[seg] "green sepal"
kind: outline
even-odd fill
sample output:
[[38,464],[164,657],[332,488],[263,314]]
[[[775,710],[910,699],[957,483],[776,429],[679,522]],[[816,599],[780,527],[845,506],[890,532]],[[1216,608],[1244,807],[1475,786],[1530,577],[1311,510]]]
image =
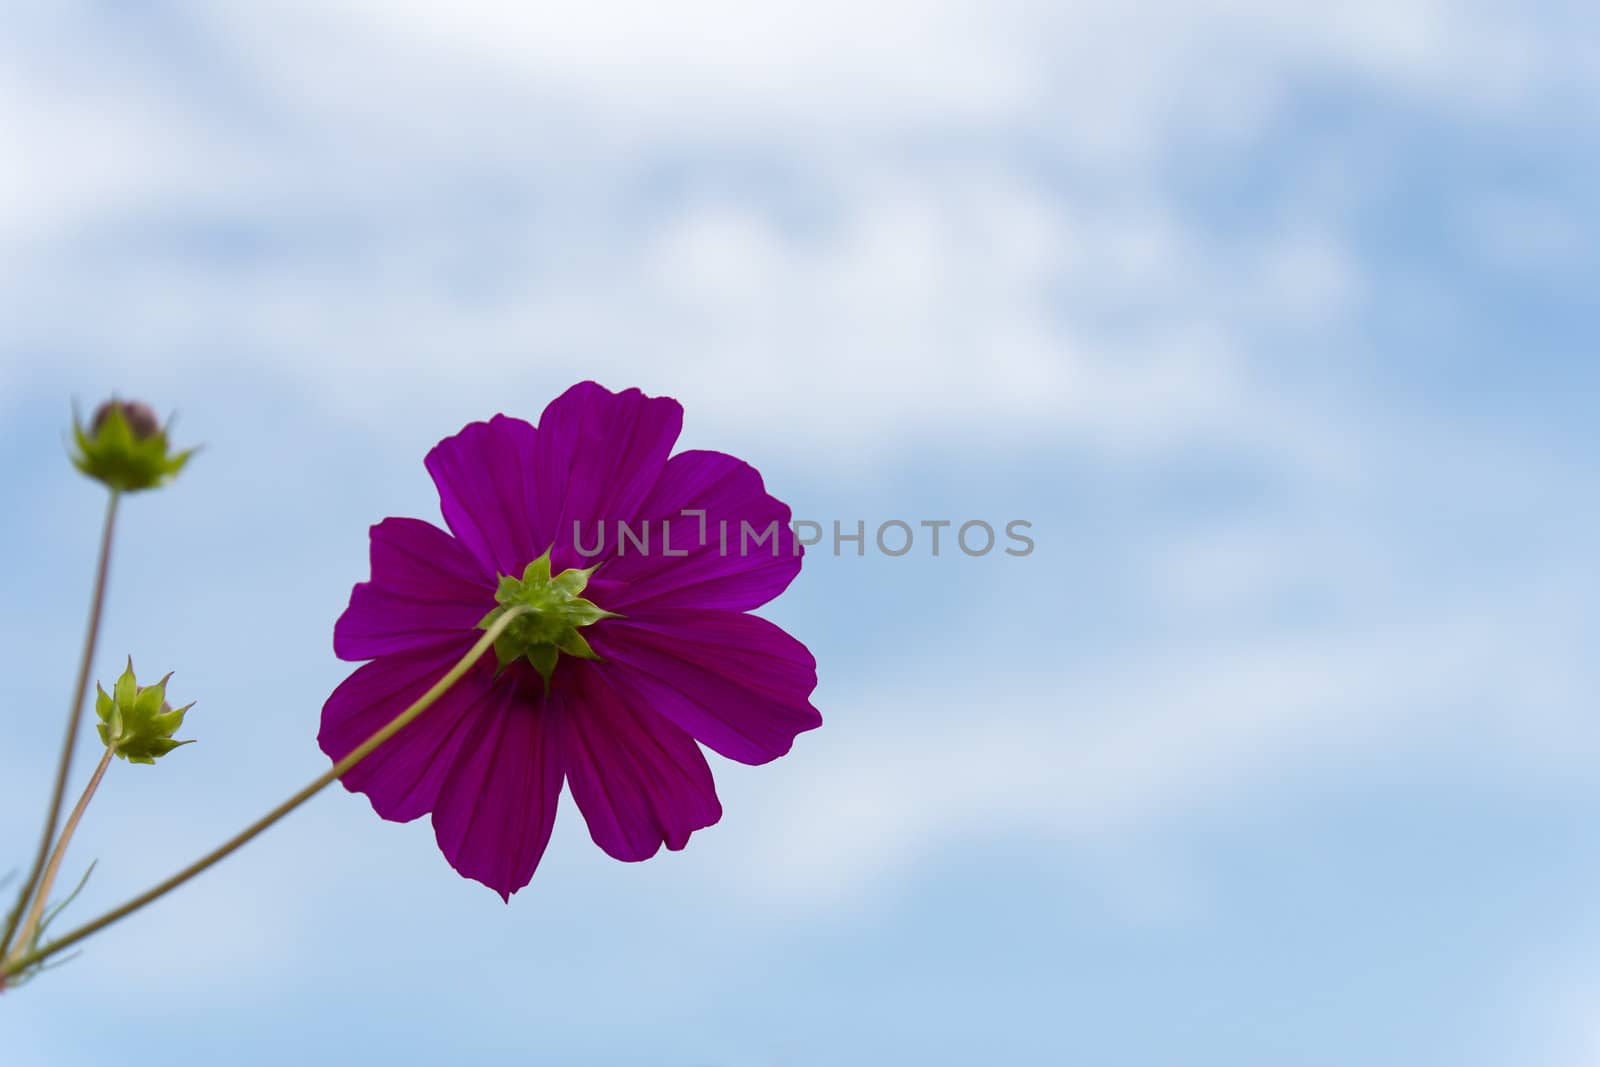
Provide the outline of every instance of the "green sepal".
[[130,659],[124,672],[116,681],[110,694],[97,684],[96,713],[100,721],[97,728],[102,743],[113,748],[116,755],[129,762],[151,764],[174,749],[193,741],[173,739],[172,735],[181,727],[186,713],[193,703],[174,709],[166,701],[166,688],[171,672],[154,685],[138,686]]
[[549,583],[552,579],[552,570],[551,549],[547,548],[542,554],[526,566],[522,578],[523,584],[537,581]]
[[125,670],[114,684],[113,697],[117,707],[131,707],[136,699],[139,688],[131,664],[131,658],[129,656]]
[[75,448],[70,460],[82,473],[101,482],[113,490],[133,492],[156,488],[167,483],[177,476],[197,449],[191,448],[173,454],[170,450],[166,426],[143,438],[135,434],[120,407],[114,403],[108,406],[98,427],[85,427],[75,412],[73,422],[73,436]]
[[518,616],[495,641],[495,653],[501,669],[523,659],[539,673],[548,688],[561,653],[595,661],[600,658],[578,630],[601,620],[619,616],[581,597],[598,566],[568,569],[553,575],[550,548],[525,566],[520,579],[506,574],[499,578],[496,593],[497,605],[478,622],[478,629],[488,629],[507,611],[518,606],[532,609]]
[[[583,593],[587,586],[589,579],[598,568],[598,564],[587,568],[580,569],[570,568],[551,580],[555,586],[572,597],[578,597]],[[549,555],[548,549],[542,559],[546,560],[546,569],[549,565],[548,561]]]
[[538,644],[528,649],[525,654],[528,661],[532,664],[543,680],[547,691],[555,667],[559,657],[559,652],[556,646],[548,644]]
[[579,658],[598,660],[599,656],[595,653],[584,637],[575,630],[567,634],[558,642],[556,647],[561,651]]

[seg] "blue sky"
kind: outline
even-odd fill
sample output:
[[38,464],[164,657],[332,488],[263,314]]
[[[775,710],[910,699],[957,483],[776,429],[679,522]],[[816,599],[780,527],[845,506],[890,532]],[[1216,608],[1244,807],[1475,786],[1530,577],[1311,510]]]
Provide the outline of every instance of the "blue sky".
[[97,677],[171,670],[197,743],[155,768],[116,765],[67,863],[100,865],[72,915],[84,920],[196,856],[321,770],[316,716],[347,668],[331,656],[331,625],[366,568],[366,526],[388,515],[438,516],[421,457],[436,440],[499,410],[528,417],[580,378],[678,396],[687,410],[684,444],[747,456],[798,515],[818,520],[1029,519],[1038,548],[1026,559],[812,554],[791,591],[765,610],[816,652],[824,727],[763,769],[713,760],[726,815],[682,852],[624,866],[595,849],[568,799],[535,882],[509,904],[446,867],[425,822],[395,827],[334,789],[201,880],[89,943],[85,956],[0,1003],[7,1065],[520,1062],[683,1067],[1000,1063],[1585,1067],[1600,1063],[1600,776],[1595,399],[1600,143],[1592,115],[1600,26],[1576,6],[1362,1],[1346,5],[1024,4],[598,6],[544,16],[494,0],[413,9],[345,0],[319,6],[20,4],[0,48],[0,443],[12,497],[0,526],[0,661],[11,705],[0,764],[0,869],[32,848],[85,609],[101,499],[62,458],[69,407],[116,391],[180,413],[176,437],[207,446],[178,485],[125,508]]

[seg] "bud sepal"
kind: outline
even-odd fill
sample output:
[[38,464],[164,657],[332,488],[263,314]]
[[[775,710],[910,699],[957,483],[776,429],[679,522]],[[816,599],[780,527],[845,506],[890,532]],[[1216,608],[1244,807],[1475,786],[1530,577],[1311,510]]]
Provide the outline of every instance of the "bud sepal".
[[185,714],[194,703],[174,709],[166,702],[165,691],[171,672],[153,685],[139,686],[136,681],[130,658],[126,669],[116,682],[110,695],[97,683],[96,713],[99,719],[98,730],[101,741],[127,762],[151,764],[177,747],[188,744],[193,740],[176,740],[171,736],[181,727]]

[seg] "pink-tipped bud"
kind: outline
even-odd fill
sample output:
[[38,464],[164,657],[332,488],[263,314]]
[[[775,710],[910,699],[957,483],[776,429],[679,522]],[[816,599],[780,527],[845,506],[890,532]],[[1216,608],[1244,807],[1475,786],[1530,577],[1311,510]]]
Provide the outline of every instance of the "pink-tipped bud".
[[140,401],[123,401],[113,399],[101,405],[96,411],[91,424],[92,433],[98,434],[113,410],[120,411],[133,437],[138,440],[146,439],[154,436],[161,431],[162,427],[158,416],[150,406]]

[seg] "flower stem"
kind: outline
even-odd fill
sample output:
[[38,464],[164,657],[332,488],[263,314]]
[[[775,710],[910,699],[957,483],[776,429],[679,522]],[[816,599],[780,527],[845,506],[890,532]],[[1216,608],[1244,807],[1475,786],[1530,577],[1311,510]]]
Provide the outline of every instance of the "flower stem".
[[68,716],[67,726],[46,821],[31,870],[21,884],[17,901],[7,918],[3,933],[0,937],[0,960],[5,957],[19,922],[33,897],[54,839],[79,731],[80,718],[96,647],[107,583],[114,527],[121,493],[113,488],[110,492],[103,527],[86,637]]
[[489,650],[513,620],[533,609],[518,604],[499,617],[467,652],[425,693],[327,771],[220,846],[168,878],[109,912],[27,954],[8,961],[0,968],[0,980],[48,957],[95,933],[168,893],[232,853],[346,773],[437,701]]
[[68,847],[76,829],[104,776],[116,749],[115,743],[107,746],[87,785],[66,821],[41,879],[31,907],[19,935],[14,955],[20,957],[33,945],[51,891]]

